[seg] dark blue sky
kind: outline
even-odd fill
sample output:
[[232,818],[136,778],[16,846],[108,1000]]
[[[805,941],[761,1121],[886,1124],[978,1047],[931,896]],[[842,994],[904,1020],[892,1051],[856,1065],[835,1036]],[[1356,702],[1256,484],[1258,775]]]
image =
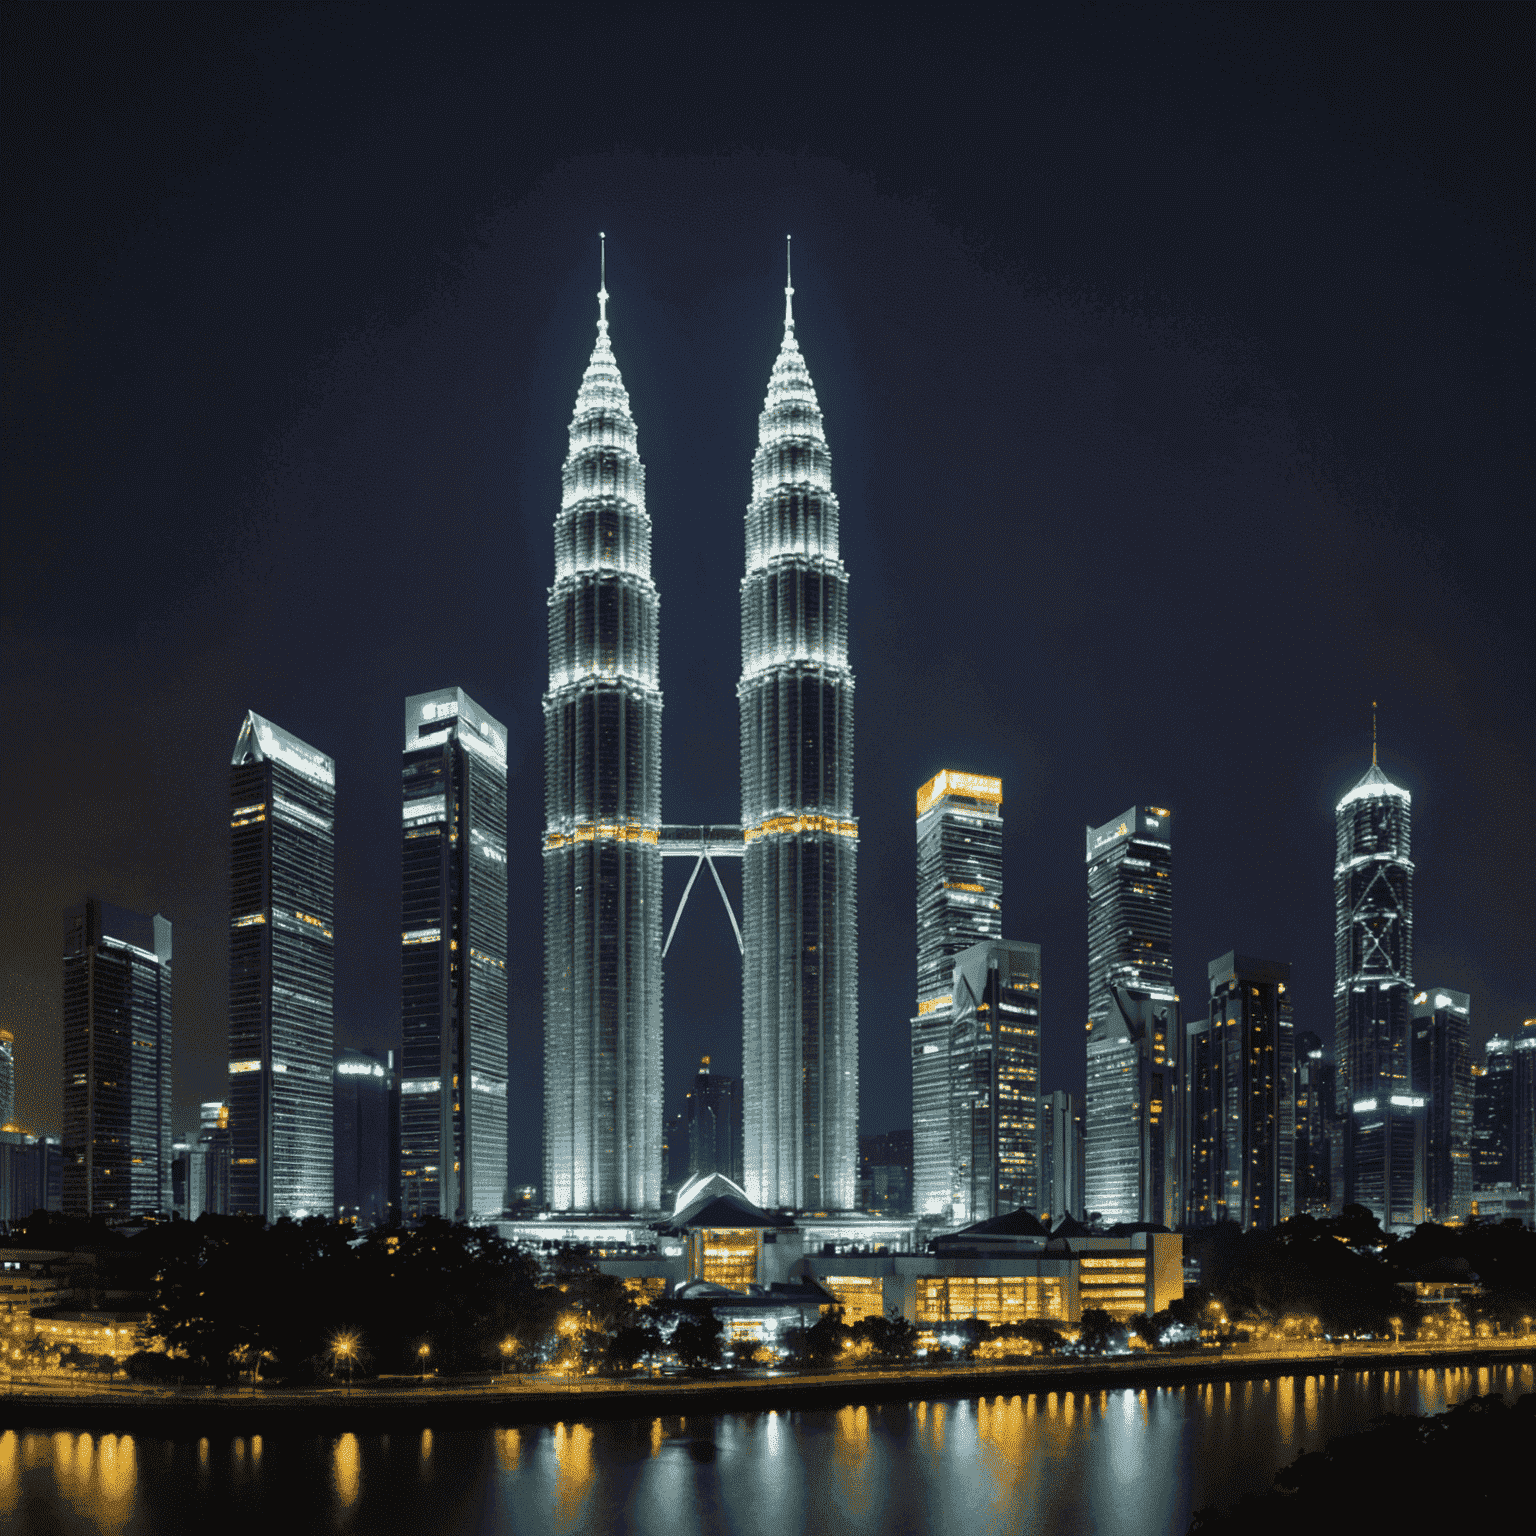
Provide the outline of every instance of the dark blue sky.
[[[1087,976],[1082,830],[1142,801],[1173,809],[1176,970],[1185,999],[1204,999],[1206,962],[1230,947],[1293,962],[1299,1026],[1332,1033],[1332,803],[1369,763],[1370,700],[1381,700],[1383,767],[1414,792],[1417,980],[1471,991],[1477,1042],[1531,1014],[1536,905],[1522,830],[1536,798],[1533,764],[1531,6],[1096,8],[988,14],[588,9],[532,25],[506,8],[8,6],[6,14],[3,634],[3,1023],[17,1033],[20,1120],[58,1128],[60,912],[88,890],[175,922],[178,1122],[223,1088],[228,758],[245,708],[261,711],[338,759],[338,1039],[382,1046],[398,1035],[398,755],[402,696],[458,683],[510,726],[515,1179],[539,1176],[543,618],[566,424],[594,330],[597,230],[608,231],[612,329],[646,461],[662,628],[666,819],[733,820],[737,811],[738,584],[755,423],[779,335],[783,234],[795,233],[797,329],[823,404],[843,516],[856,691],[863,1129],[909,1121],[908,1022],[914,999],[912,792],[941,765],[1005,778],[1005,933],[1043,944],[1046,1086],[1080,1087]],[[668,1107],[704,1051],[740,1070],[739,960],[719,902],[695,902],[666,964]]]

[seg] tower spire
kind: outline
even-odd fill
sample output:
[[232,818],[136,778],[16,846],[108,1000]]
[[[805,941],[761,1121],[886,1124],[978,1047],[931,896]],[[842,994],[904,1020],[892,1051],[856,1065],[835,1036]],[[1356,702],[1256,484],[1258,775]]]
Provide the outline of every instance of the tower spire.
[[1372,701],[1372,767],[1377,766],[1377,701]]
[[600,286],[598,294],[600,308],[599,325],[600,333],[606,336],[608,327],[606,312],[606,306],[609,295],[606,289],[605,275],[606,271],[606,239],[605,232],[600,232]]
[[792,298],[793,292],[791,270],[791,236],[786,234],[786,280],[785,295],[786,299],[785,324],[787,330],[792,329],[794,324],[792,309]]

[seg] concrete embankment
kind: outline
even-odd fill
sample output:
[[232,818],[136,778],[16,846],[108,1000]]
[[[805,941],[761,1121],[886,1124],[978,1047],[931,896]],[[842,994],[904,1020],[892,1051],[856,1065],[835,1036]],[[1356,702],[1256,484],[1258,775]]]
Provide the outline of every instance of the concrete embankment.
[[838,1408],[849,1405],[986,1396],[1196,1385],[1220,1381],[1367,1370],[1516,1365],[1536,1362],[1536,1343],[1519,1346],[1328,1351],[1311,1354],[1189,1354],[971,1368],[951,1367],[684,1381],[576,1382],[567,1389],[513,1384],[470,1387],[430,1384],[365,1384],[352,1389],[161,1392],[128,1388],[84,1394],[22,1388],[0,1400],[0,1428],[137,1434],[170,1439],[224,1435],[405,1431]]

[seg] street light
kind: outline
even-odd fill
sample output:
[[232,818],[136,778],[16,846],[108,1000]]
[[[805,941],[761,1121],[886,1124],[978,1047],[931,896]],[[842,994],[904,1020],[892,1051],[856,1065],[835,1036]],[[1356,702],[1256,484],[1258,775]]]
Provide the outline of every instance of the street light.
[[500,1343],[500,1350],[503,1357],[503,1376],[505,1377],[509,1360],[515,1352],[517,1347],[517,1342],[514,1337],[509,1336]]
[[344,1361],[347,1369],[347,1393],[350,1394],[350,1386],[352,1375],[352,1365],[357,1353],[358,1341],[354,1334],[340,1334],[333,1340],[331,1348],[334,1360],[339,1367]]
[[424,1341],[418,1348],[417,1352],[421,1362],[422,1382],[424,1386],[425,1381],[427,1362],[430,1352],[430,1345]]

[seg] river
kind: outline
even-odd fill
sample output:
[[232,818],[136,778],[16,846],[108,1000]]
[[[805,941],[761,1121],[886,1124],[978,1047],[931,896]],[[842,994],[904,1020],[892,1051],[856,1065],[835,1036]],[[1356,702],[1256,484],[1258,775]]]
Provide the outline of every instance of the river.
[[16,1431],[0,1432],[0,1529],[123,1536],[189,1530],[220,1536],[225,1530],[398,1534],[632,1532],[655,1536],[942,1533],[969,1536],[1142,1536],[1185,1533],[1193,1510],[1266,1487],[1279,1466],[1384,1412],[1433,1413],[1470,1396],[1497,1392],[1511,1398],[1536,1389],[1536,1366],[1521,1364],[1284,1375],[1209,1385],[974,1397],[865,1407],[494,1429],[161,1440],[142,1436]]

